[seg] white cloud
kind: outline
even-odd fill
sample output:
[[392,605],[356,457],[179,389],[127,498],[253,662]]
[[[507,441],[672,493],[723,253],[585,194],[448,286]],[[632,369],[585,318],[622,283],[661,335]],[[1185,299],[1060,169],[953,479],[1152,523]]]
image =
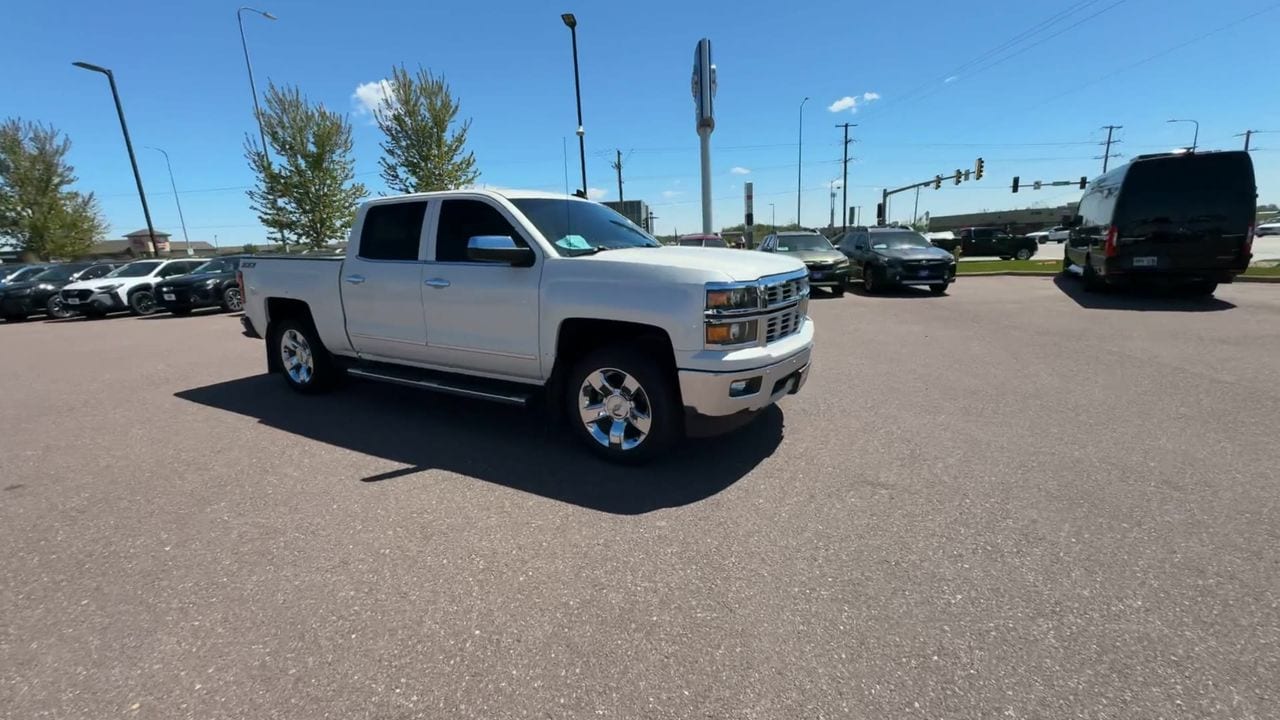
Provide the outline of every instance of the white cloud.
[[677,190],[665,190],[660,193],[662,198],[667,199],[672,199],[681,196],[683,193]]
[[845,96],[831,104],[828,108],[829,111],[834,113],[849,110],[856,113],[857,98],[850,96]]
[[944,79],[944,84],[949,84],[956,81],[958,78],[958,76],[952,75]]
[[739,166],[735,166],[730,169],[730,173],[737,175],[746,175],[751,173],[751,169]]
[[391,87],[389,81],[383,79],[377,81],[359,84],[350,98],[356,107],[357,114],[362,115],[376,113],[382,105],[385,100],[391,96]]
[[600,200],[608,196],[608,190],[599,188],[588,188],[587,193],[588,198],[592,200]]
[[863,101],[868,102],[877,100],[881,98],[880,94],[875,92],[865,92],[862,97]]

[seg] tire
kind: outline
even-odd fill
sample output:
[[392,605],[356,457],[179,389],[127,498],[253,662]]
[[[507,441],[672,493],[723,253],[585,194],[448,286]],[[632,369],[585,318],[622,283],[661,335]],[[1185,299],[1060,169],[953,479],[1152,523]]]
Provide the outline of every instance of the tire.
[[1187,287],[1187,293],[1194,297],[1208,297],[1213,295],[1218,287],[1219,283],[1214,281],[1202,281],[1194,283]]
[[1020,261],[1025,261],[1030,259],[1033,254],[1031,250],[1027,248],[1019,248],[1015,254],[1015,258]]
[[1091,257],[1086,255],[1082,273],[1083,286],[1085,290],[1091,292],[1100,292],[1105,289],[1103,280],[1099,278],[1092,264]]
[[55,294],[49,298],[46,304],[46,313],[50,318],[63,319],[73,317],[74,313],[66,308],[59,295]]
[[239,312],[243,310],[243,299],[239,286],[232,286],[225,289],[222,294],[221,307],[228,312]]
[[189,316],[192,312],[192,308],[173,308],[169,310],[171,315],[182,317]]
[[626,464],[642,464],[658,456],[683,436],[682,407],[672,371],[652,351],[638,344],[629,343],[603,347],[589,353],[576,363],[570,373],[565,386],[566,410],[572,433],[596,455],[608,461]]
[[870,294],[876,294],[880,291],[881,281],[875,278],[876,272],[874,266],[866,265],[863,269],[863,288],[865,293]]
[[159,308],[155,300],[154,293],[149,290],[139,290],[130,295],[128,299],[129,310],[132,315],[139,316],[146,316],[154,314],[158,312]]
[[946,295],[950,284],[950,282],[947,283],[937,284],[929,286],[929,290],[931,294],[939,296]]
[[303,394],[317,394],[332,388],[340,372],[320,340],[311,322],[302,318],[287,317],[273,324],[267,350],[278,355],[280,374],[292,389]]
[[845,292],[843,285],[841,285],[836,287],[830,288],[830,292],[833,297],[839,298],[844,296]]
[[1070,274],[1070,268],[1074,265],[1064,250],[1064,253],[1061,270],[1061,274],[1066,276]]

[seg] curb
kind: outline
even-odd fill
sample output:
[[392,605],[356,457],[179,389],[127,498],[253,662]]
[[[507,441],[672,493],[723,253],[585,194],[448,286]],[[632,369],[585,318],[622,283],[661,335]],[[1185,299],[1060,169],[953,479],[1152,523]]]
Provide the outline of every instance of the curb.
[[[971,277],[1054,277],[1062,274],[1060,272],[1022,271],[986,271],[970,273],[958,273],[955,278]],[[1237,283],[1247,283],[1280,284],[1280,276],[1259,276],[1237,275],[1233,281]]]

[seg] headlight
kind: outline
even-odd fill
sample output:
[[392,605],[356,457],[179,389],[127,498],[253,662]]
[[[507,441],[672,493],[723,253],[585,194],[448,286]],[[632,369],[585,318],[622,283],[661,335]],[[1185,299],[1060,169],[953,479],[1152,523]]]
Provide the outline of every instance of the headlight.
[[38,285],[37,284],[36,289],[43,291],[50,291],[58,289],[54,285],[47,283],[42,283]]
[[837,261],[835,267],[839,268],[848,266],[850,261],[846,258],[841,260]]
[[757,339],[758,323],[756,319],[742,321],[712,324],[707,325],[705,331],[706,344],[710,346],[716,346],[735,345],[752,342]]
[[726,311],[755,309],[759,307],[758,287],[754,286],[744,286],[744,287],[721,289],[707,289],[706,294],[706,306],[707,310]]
[[102,293],[111,292],[116,290],[123,286],[123,284],[110,284],[93,289],[95,293]]

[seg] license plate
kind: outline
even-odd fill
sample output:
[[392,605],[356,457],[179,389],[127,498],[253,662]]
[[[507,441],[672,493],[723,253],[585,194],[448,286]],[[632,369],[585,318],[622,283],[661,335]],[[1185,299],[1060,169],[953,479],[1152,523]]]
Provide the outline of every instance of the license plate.
[[918,273],[918,277],[925,278],[930,276],[931,272],[928,270],[919,270]]
[[80,304],[80,299],[73,297],[65,298],[65,302],[68,304]]
[[1133,257],[1133,267],[1153,267],[1157,266],[1157,257]]
[[162,296],[165,301],[176,301],[176,297],[174,294],[166,293]]
[[828,273],[824,272],[815,272],[817,271],[811,273],[811,278],[820,280],[826,278]]

